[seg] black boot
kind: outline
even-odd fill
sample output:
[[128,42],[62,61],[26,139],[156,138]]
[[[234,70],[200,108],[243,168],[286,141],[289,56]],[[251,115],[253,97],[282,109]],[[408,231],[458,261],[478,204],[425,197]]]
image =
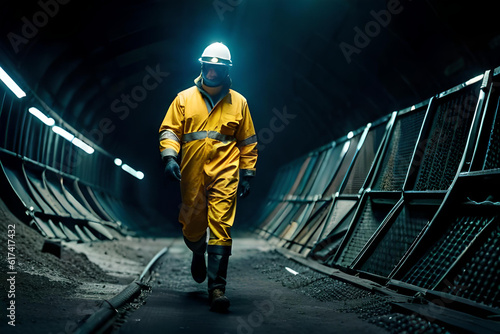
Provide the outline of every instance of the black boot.
[[206,234],[200,240],[196,242],[192,242],[184,238],[184,240],[189,249],[193,252],[193,255],[191,265],[191,273],[193,278],[197,283],[201,283],[205,281],[207,274],[207,270],[205,260],[205,252],[207,247],[206,240]]
[[217,312],[226,312],[230,306],[230,302],[225,293],[226,282],[228,263],[231,248],[226,246],[209,246],[208,255],[208,268],[207,272],[208,278],[208,288],[209,294],[210,310]]
[[209,294],[210,310],[216,312],[223,313],[227,312],[230,305],[230,302],[226,295],[225,297],[225,292],[221,289],[217,288],[213,290],[209,292]]

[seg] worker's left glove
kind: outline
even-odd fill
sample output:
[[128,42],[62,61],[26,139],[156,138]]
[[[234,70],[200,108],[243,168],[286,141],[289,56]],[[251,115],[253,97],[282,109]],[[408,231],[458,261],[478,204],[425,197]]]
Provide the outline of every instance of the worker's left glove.
[[180,181],[181,179],[181,173],[180,168],[178,164],[174,158],[169,156],[164,159],[165,165],[165,169],[164,171],[168,178],[172,180],[175,180]]
[[250,191],[250,180],[252,177],[247,176],[243,176],[241,177],[240,178],[238,188],[238,196],[241,198],[243,198],[249,195]]

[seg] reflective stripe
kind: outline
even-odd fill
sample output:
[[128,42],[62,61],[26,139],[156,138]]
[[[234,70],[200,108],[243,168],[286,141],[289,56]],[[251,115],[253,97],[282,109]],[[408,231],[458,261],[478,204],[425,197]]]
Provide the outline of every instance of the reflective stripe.
[[174,149],[168,148],[167,148],[160,152],[162,158],[169,156],[177,157],[178,154],[177,153]]
[[255,135],[253,135],[241,141],[239,141],[237,146],[240,147],[241,147],[256,143],[257,141],[257,136]]
[[200,132],[196,132],[188,133],[183,135],[183,143],[186,143],[191,141],[204,139],[207,138],[214,139],[220,141],[224,143],[230,142],[235,140],[234,136],[225,135],[215,131],[198,131]]
[[227,143],[235,140],[235,138],[234,137],[229,135],[225,135],[215,131],[209,131],[208,134],[208,138],[218,140],[224,143]]
[[180,143],[180,141],[176,134],[169,130],[165,130],[160,133],[159,141],[166,139],[170,139],[176,141]]
[[199,131],[201,132],[196,132],[188,133],[183,135],[183,143],[189,142],[191,141],[205,139],[207,136],[207,132],[205,131]]

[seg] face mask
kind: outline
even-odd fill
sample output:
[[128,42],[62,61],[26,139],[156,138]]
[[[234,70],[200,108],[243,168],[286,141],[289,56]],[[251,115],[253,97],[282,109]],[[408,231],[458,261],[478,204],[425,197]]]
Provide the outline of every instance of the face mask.
[[202,75],[204,84],[210,87],[214,87],[222,85],[222,84],[228,75],[228,67],[223,65],[219,65],[203,64],[202,67]]

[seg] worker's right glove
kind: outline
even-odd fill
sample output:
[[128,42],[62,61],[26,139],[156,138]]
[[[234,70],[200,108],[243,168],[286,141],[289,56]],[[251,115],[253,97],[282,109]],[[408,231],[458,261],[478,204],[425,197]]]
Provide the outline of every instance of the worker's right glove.
[[238,195],[240,198],[244,198],[248,196],[250,192],[250,181],[251,177],[245,176],[244,176],[240,178],[238,188]]
[[168,178],[174,180],[180,181],[181,179],[181,175],[180,168],[174,157],[170,156],[164,159],[166,166],[165,164],[165,169],[164,171]]

